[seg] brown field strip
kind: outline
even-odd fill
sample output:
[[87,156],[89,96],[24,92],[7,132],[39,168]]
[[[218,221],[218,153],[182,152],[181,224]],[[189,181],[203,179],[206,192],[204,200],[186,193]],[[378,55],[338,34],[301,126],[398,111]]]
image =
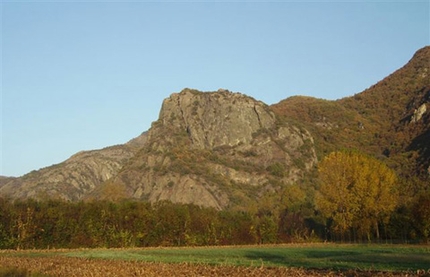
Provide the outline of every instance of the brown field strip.
[[94,277],[121,276],[185,276],[189,277],[194,276],[236,276],[240,277],[275,276],[379,276],[404,276],[404,274],[396,273],[349,271],[344,272],[325,270],[313,270],[296,268],[276,267],[251,267],[229,266],[216,266],[199,264],[181,263],[167,264],[169,263],[157,263],[129,261],[94,259],[74,258],[58,256],[54,257],[0,257],[0,268],[11,268],[26,269],[30,273],[38,273],[47,276],[77,276],[81,277],[90,276]]

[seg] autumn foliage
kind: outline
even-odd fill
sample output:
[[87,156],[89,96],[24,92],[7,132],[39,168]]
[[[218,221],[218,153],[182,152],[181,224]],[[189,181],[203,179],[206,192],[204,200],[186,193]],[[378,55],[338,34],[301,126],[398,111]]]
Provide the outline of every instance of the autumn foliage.
[[394,171],[381,162],[371,157],[352,151],[345,151],[341,152],[334,152],[327,156],[320,164],[319,169],[321,185],[316,203],[320,211],[326,218],[330,219],[333,230],[339,233],[343,236],[347,231],[352,230],[361,237],[365,235],[370,240],[372,231],[375,234],[376,238],[380,238],[379,226],[388,222],[390,215],[394,210],[397,204],[398,195],[397,188],[397,179]]

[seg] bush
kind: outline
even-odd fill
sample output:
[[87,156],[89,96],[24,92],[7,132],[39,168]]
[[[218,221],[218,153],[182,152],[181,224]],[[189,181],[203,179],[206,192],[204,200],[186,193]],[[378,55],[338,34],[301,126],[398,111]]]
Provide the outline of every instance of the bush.
[[270,165],[265,169],[274,176],[280,177],[284,177],[285,175],[285,166],[282,164],[278,162],[275,163]]

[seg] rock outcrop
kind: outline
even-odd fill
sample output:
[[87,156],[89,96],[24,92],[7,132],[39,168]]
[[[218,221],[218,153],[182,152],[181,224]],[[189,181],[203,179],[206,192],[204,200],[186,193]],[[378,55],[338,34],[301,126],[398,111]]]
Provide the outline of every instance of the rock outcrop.
[[190,203],[222,209],[238,201],[256,201],[255,197],[267,190],[279,190],[284,185],[295,181],[313,167],[317,161],[312,137],[308,131],[280,122],[268,106],[261,102],[239,93],[233,93],[223,90],[205,93],[194,90],[186,89],[180,93],[176,93],[164,100],[158,121],[154,122],[148,133],[148,143],[132,161],[112,182],[123,187],[127,194],[135,198],[152,201],[169,200],[175,202]]
[[172,125],[187,132],[193,147],[203,149],[210,149],[221,146],[236,146],[240,144],[249,144],[253,139],[252,134],[263,128],[269,129],[273,127],[275,123],[275,116],[264,103],[255,100],[239,93],[231,93],[225,90],[209,93],[202,93],[191,90],[185,90],[180,93],[173,94],[168,98],[164,100],[160,114],[160,119],[163,125]]
[[415,108],[414,113],[411,119],[411,123],[415,123],[419,121],[426,112],[427,110],[426,103],[424,103],[416,109]]

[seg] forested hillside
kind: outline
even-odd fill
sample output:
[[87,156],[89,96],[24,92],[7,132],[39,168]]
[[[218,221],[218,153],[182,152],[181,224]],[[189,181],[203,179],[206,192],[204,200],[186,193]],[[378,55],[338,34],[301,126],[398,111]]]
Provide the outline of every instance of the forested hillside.
[[427,110],[430,104],[430,47],[426,47],[416,52],[412,59],[403,67],[364,91],[353,96],[333,101],[297,96],[286,99],[272,106],[275,112],[289,120],[301,123],[310,130],[317,142],[317,147],[320,158],[335,149],[344,148],[353,148],[370,154],[382,159],[386,158],[387,162],[398,168],[398,173],[404,176],[414,176],[418,175],[423,178],[427,177],[430,164],[429,142],[430,122],[430,114]]

